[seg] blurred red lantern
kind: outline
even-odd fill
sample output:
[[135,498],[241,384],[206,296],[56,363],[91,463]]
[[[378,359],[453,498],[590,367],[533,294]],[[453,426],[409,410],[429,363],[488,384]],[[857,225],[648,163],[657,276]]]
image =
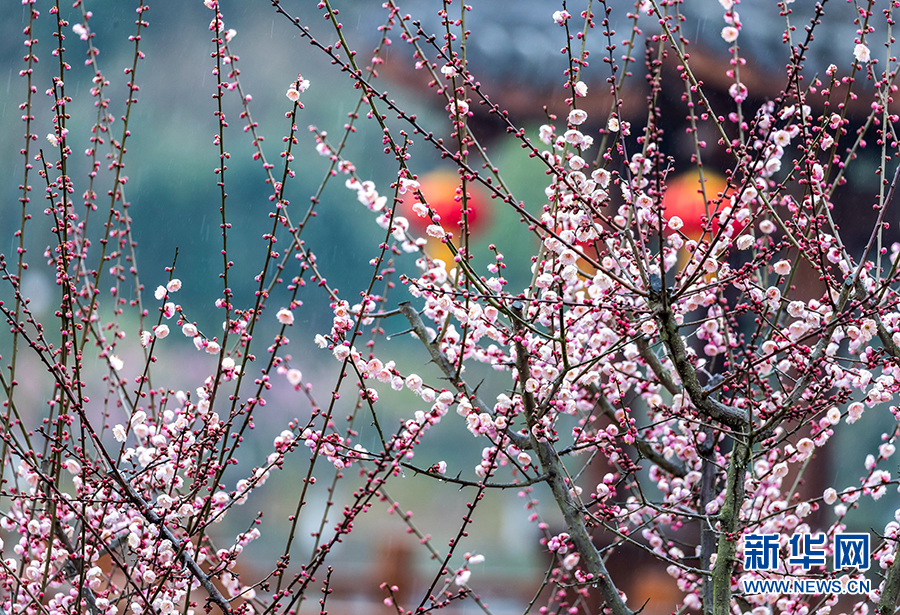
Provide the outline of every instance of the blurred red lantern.
[[[703,219],[707,214],[707,206],[700,188],[700,175],[696,169],[685,173],[667,182],[667,188],[662,202],[665,210],[665,216],[668,220],[675,216],[679,217],[684,224],[680,231],[687,237],[695,240],[699,239],[703,230]],[[725,178],[716,172],[704,169],[706,195],[709,202],[709,216],[713,218],[712,231],[717,232],[719,226],[718,215],[724,208],[730,206],[728,200],[720,200],[720,195],[726,193],[728,186]],[[744,225],[735,225],[736,229]]]
[[[462,231],[462,214],[461,179],[458,174],[445,170],[437,170],[425,174],[418,179],[421,191],[431,209],[440,216],[441,226],[452,234],[454,241],[458,240]],[[490,212],[487,198],[479,185],[467,181],[466,188],[468,196],[466,201],[468,212],[467,218],[470,235],[476,236],[490,225]],[[426,227],[433,223],[428,216],[420,217],[413,211],[413,205],[418,202],[414,191],[409,190],[403,195],[402,212],[409,221],[412,228],[424,236]]]

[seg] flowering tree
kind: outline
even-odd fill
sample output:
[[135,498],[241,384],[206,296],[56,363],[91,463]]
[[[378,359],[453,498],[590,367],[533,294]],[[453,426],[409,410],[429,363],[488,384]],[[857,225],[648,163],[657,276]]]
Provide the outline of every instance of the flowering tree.
[[[406,513],[400,515],[435,561],[427,587],[412,604],[400,604],[392,580],[384,586],[386,604],[398,612],[424,612],[471,599],[489,614],[469,568],[485,559],[465,539],[482,503],[511,489],[532,503],[547,499],[562,521],[561,533],[535,524],[552,564],[522,608],[549,611],[637,613],[646,599],[621,591],[627,547],[651,552],[676,582],[683,598],[663,609],[710,613],[827,613],[833,607],[892,614],[900,593],[895,520],[870,541],[845,532],[856,510],[879,500],[896,481],[887,468],[897,427],[860,464],[858,483],[814,491],[801,486],[868,407],[885,414],[900,384],[900,312],[897,308],[898,245],[888,221],[900,170],[890,172],[895,136],[892,3],[854,3],[853,53],[813,75],[806,69],[817,29],[830,18],[821,5],[797,18],[789,0],[778,3],[786,64],[769,101],[742,82],[741,20],[731,0],[720,0],[729,96],[713,96],[691,58],[688,19],[677,2],[645,0],[632,7],[599,1],[541,16],[560,42],[566,114],[550,115],[534,138],[498,104],[467,63],[468,21],[480,10],[444,0],[436,33],[387,0],[374,54],[363,63],[330,0],[319,1],[316,29],[275,0],[271,10],[358,88],[358,99],[337,101],[350,116],[339,139],[313,128],[314,145],[298,131],[309,81],[300,76],[287,89],[283,146],[267,148],[240,77],[236,32],[217,0],[204,1],[211,12],[214,134],[221,237],[221,289],[214,306],[178,304],[178,290],[195,282],[196,272],[141,264],[141,276],[167,277],[150,296],[143,292],[126,190],[125,158],[144,62],[149,6],[138,5],[123,101],[100,61],[92,28],[99,19],[79,0],[72,9],[26,1],[19,224],[4,212],[13,251],[2,257],[3,371],[0,609],[4,613],[192,613],[197,609],[288,614],[323,587],[322,612],[329,594],[331,552],[375,502],[390,501],[389,484],[405,472],[467,496],[467,514],[449,546],[434,544]],[[368,210],[381,240],[366,287],[341,294],[318,264],[309,236],[321,196],[337,180]],[[260,537],[260,521],[234,536],[213,527],[239,505],[269,510],[257,490],[293,458],[303,458],[282,549],[264,570],[240,571],[244,546]],[[469,124],[477,109],[494,117],[547,174],[544,201],[519,200]],[[531,262],[507,262],[494,244],[482,252],[471,238],[467,214],[474,183],[520,217],[522,241],[535,242]],[[430,80],[448,122],[428,126],[375,84],[390,39]],[[444,224],[418,186],[414,138],[437,150],[458,168],[459,227]],[[226,197],[235,164],[255,165],[264,175],[269,229],[260,241],[242,235]],[[76,46],[86,49],[95,108],[85,152],[91,167],[87,178],[69,175],[77,140],[68,62]],[[249,460],[242,451],[268,399],[290,389],[310,403],[308,417],[288,422],[265,456]],[[179,356],[167,338],[176,327],[214,361],[190,392],[170,390],[156,360]],[[361,176],[343,151],[361,121],[377,123],[383,141],[370,145],[395,163],[396,179],[381,187]],[[427,452],[442,419],[470,432],[483,457],[478,467],[450,469]],[[667,181],[687,171],[693,172],[705,215],[696,234],[666,204]],[[290,202],[295,167],[316,152],[331,164],[317,192]],[[52,315],[33,312],[25,288],[40,269],[53,273],[59,295]],[[433,259],[427,239],[413,236],[398,206],[406,194],[415,195],[414,215],[428,219],[427,236],[449,248],[453,260]],[[299,312],[330,305],[331,330],[287,340]],[[239,301],[232,292],[236,253],[259,264],[252,298]],[[674,115],[687,119],[690,164],[677,166],[664,126]],[[300,370],[327,355],[335,367],[330,394],[319,398]],[[861,196],[845,186],[848,174],[868,152],[879,188]],[[873,223],[862,242],[843,236],[834,214],[852,206]],[[410,346],[383,336],[383,321],[406,322],[421,374],[400,371]],[[643,56],[647,113],[624,108],[623,95]],[[348,483],[344,511],[314,510],[306,501],[316,489],[334,493]],[[312,555],[304,560],[296,539],[301,518],[322,519]],[[824,580],[826,591],[781,584],[778,595],[753,582],[781,579]],[[398,425],[381,401],[393,389],[414,409]],[[679,103],[662,103],[665,73],[674,63],[681,83]],[[54,238],[41,260],[28,257],[29,237],[49,228]],[[55,43],[39,65],[37,29],[49,20]],[[849,583],[860,578],[872,559],[871,588],[841,601]],[[250,142],[253,160],[231,159],[229,143]],[[374,446],[363,447],[355,430],[365,422],[375,426]],[[723,190],[709,190],[710,164],[725,173]],[[530,283],[514,288],[505,277],[512,269],[529,273]],[[33,110],[49,100],[53,114],[43,126]],[[606,50],[589,66],[588,40]],[[351,414],[349,426],[338,426],[337,413]],[[471,373],[493,374],[484,386]]]

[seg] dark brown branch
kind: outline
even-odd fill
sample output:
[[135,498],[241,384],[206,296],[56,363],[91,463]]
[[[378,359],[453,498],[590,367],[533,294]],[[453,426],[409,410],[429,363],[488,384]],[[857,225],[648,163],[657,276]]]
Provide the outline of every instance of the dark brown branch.
[[[571,539],[580,555],[585,569],[592,574],[596,585],[613,615],[633,615],[632,611],[628,608],[610,577],[600,553],[594,544],[585,524],[585,512],[583,506],[573,497],[571,486],[567,479],[566,470],[557,452],[546,439],[535,435],[536,422],[540,417],[536,416],[536,407],[533,395],[526,390],[526,383],[530,376],[530,370],[528,366],[528,354],[522,339],[523,331],[517,319],[512,321],[515,332],[514,343],[516,350],[516,366],[523,398],[525,415],[529,425],[529,434],[543,470],[559,509],[562,513]],[[515,301],[512,306],[513,313],[519,317],[522,313],[522,305],[520,301]]]
[[742,430],[749,422],[748,413],[742,409],[728,405],[710,397],[702,388],[696,370],[687,355],[687,351],[678,329],[671,306],[664,305],[661,295],[654,292],[650,298],[650,305],[659,325],[659,334],[666,347],[684,388],[694,406],[704,415],[736,430]]
[[446,476],[427,469],[418,467],[408,463],[401,462],[401,466],[416,473],[436,479],[445,482],[459,485],[462,487],[473,487],[493,489],[505,489],[520,488],[547,481],[546,475],[526,479],[518,482],[504,483],[490,483],[482,481],[471,481],[455,477]]
[[677,382],[672,378],[670,371],[665,368],[650,347],[648,338],[638,337],[635,341],[640,355],[664,388],[673,396],[682,392]]

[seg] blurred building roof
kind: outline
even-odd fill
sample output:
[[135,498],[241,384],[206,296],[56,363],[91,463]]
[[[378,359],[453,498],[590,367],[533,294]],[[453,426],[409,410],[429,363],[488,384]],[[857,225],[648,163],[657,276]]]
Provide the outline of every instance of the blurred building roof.
[[[467,0],[472,9],[466,13],[466,29],[472,32],[467,49],[468,66],[476,79],[487,87],[493,101],[520,118],[542,112],[535,100],[547,101],[552,112],[564,110],[567,58],[563,50],[566,40],[565,29],[553,23],[552,14],[563,7],[563,3],[544,0]],[[787,85],[786,67],[792,54],[784,35],[789,21],[792,28],[790,44],[795,47],[806,40],[808,28],[815,18],[816,0],[795,0],[787,5],[790,15],[782,15],[777,2],[753,0],[733,5],[741,25],[738,43],[746,64],[740,68],[741,80],[756,99],[773,98]],[[726,74],[730,67],[730,45],[722,37],[726,12],[719,0],[689,0],[679,6],[695,74],[712,88],[725,92],[734,80]],[[587,38],[590,66],[582,71],[581,79],[593,87],[591,97],[582,104],[590,111],[609,111],[611,99],[605,82],[609,74],[605,61],[607,41],[602,24],[603,11],[608,8],[616,60],[621,68],[634,20],[628,14],[635,11],[633,2],[609,0],[605,3],[594,0],[595,26]],[[825,15],[815,27],[803,70],[806,83],[815,75],[823,77],[829,64],[835,63],[845,75],[851,68],[857,28],[854,5],[843,2],[826,3]],[[646,113],[646,83],[643,78],[645,39],[660,32],[659,19],[642,12],[637,21],[641,35],[637,39],[629,69],[635,74],[621,94],[625,102],[624,115]],[[341,5],[341,22],[353,29],[358,51],[367,52],[376,46],[379,34],[377,28],[387,16],[380,3],[369,0],[348,0]],[[423,87],[431,80],[425,71],[413,71],[410,51],[400,39],[399,27],[395,26],[382,72],[388,78]],[[407,0],[398,3],[402,14],[420,20],[424,31],[439,35],[438,44],[442,43],[444,27],[438,14],[441,5],[431,0]],[[586,3],[567,2],[567,7],[574,17],[569,23],[570,34],[577,35],[585,25],[580,15]],[[677,57],[670,52],[667,70],[680,82],[676,72]],[[869,36],[874,57],[881,45],[873,42],[886,35],[877,31]],[[449,6],[451,17],[458,18],[459,4]],[[883,17],[876,15],[871,24],[883,28]]]
[[[482,81],[524,80],[538,87],[561,83],[567,62],[561,51],[565,44],[565,30],[552,22],[552,12],[562,9],[563,3],[544,0],[467,0],[473,9],[466,14],[466,28],[472,31],[468,52],[471,69]],[[741,23],[740,48],[751,67],[763,71],[782,70],[790,59],[790,51],[783,39],[789,17],[782,16],[776,2],[754,0],[734,5]],[[847,68],[852,61],[857,27],[853,22],[855,15],[854,5],[843,2],[827,3],[824,19],[814,29],[814,39],[807,57],[805,74],[821,73],[831,62]],[[690,0],[678,7],[684,18],[684,32],[695,51],[715,52],[716,56],[727,55],[729,46],[722,38],[725,10],[718,0]],[[611,39],[617,46],[616,54],[620,59],[623,51],[622,41],[629,37],[633,21],[628,16],[634,9],[630,2],[606,1],[614,34]],[[430,0],[407,0],[399,4],[402,13],[421,21],[425,31],[440,33],[443,29],[437,12],[440,5]],[[350,0],[342,13],[344,23],[374,26],[385,18],[379,3],[363,0]],[[806,39],[806,30],[815,16],[816,0],[796,0],[788,4],[790,24],[795,28],[791,42],[796,45]],[[607,44],[601,24],[604,3],[595,1],[593,5],[597,25],[587,38],[594,69],[587,70],[605,80],[606,74],[599,62]],[[660,31],[658,18],[641,13],[637,24],[645,36]],[[570,2],[566,4],[575,17],[570,23],[571,34],[576,34],[584,25],[578,14],[586,3]],[[643,43],[636,45],[637,65],[642,65]],[[458,4],[450,5],[451,17],[458,17]]]

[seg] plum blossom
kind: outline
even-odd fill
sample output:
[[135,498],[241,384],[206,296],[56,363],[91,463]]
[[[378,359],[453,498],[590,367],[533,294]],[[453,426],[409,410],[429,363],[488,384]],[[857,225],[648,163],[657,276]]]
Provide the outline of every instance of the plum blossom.
[[552,16],[554,22],[560,25],[564,25],[565,23],[571,16],[567,11],[563,10],[564,11],[555,11]]
[[471,571],[467,569],[462,569],[456,573],[455,577],[454,582],[457,586],[465,586],[471,576]]
[[277,320],[283,325],[292,325],[294,322],[294,318],[293,314],[290,309],[286,308],[281,308],[276,315]]
[[815,448],[814,442],[808,438],[802,438],[797,444],[797,450],[804,458],[808,456],[812,453]]
[[791,141],[791,134],[786,130],[777,130],[771,135],[772,142],[779,146],[783,148],[789,146]]
[[860,402],[852,402],[848,407],[848,415],[845,420],[847,424],[851,424],[857,421],[861,416],[864,410],[864,405]]
[[467,101],[459,99],[457,99],[450,102],[446,107],[449,112],[451,119],[455,119],[457,115],[464,116],[469,113],[469,105]]
[[420,184],[418,181],[405,177],[399,178],[398,193],[401,194],[405,194],[408,192],[414,192],[420,189]]
[[580,156],[572,156],[569,160],[569,164],[570,168],[574,170],[578,170],[584,168],[586,164],[585,160]]
[[405,379],[405,384],[408,389],[412,391],[417,392],[421,390],[423,385],[423,381],[419,375],[415,374],[411,374]]
[[840,422],[841,417],[841,413],[838,408],[833,406],[828,411],[826,414],[826,418],[830,424],[835,425]]
[[786,260],[781,260],[773,265],[773,269],[775,273],[781,276],[784,276],[789,274],[791,270],[791,265],[790,261]]
[[584,123],[587,119],[588,115],[584,110],[578,109],[574,109],[569,112],[568,118],[568,123],[575,125],[580,125]]
[[566,142],[575,146],[580,147],[584,142],[584,135],[580,131],[573,129],[569,129],[564,134],[564,138]]
[[591,173],[592,180],[593,180],[604,189],[608,187],[611,178],[611,174],[608,170],[604,169],[598,169]]
[[745,84],[740,82],[736,82],[738,83],[734,83],[730,86],[728,91],[730,96],[738,103],[742,102],[747,99],[748,94],[748,90]]
[[871,55],[870,50],[866,44],[859,43],[855,45],[853,52],[855,58],[858,62],[867,63],[871,60]]
[[554,128],[551,125],[545,124],[539,128],[539,139],[547,145],[551,145],[552,141]]

